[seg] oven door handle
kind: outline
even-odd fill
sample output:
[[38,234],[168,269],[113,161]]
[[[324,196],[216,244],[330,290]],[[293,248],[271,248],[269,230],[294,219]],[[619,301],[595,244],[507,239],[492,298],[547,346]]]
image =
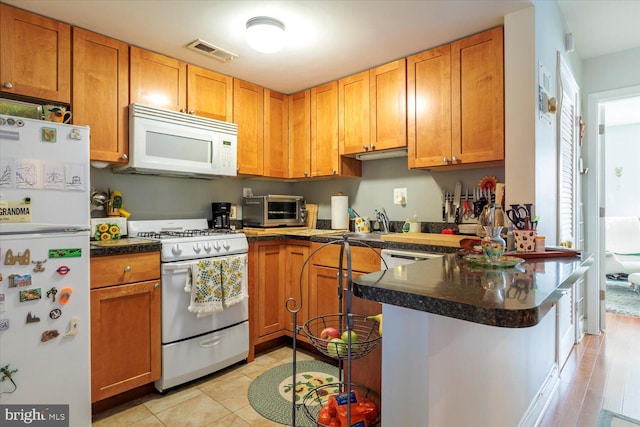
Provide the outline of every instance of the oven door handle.
[[189,273],[191,270],[191,266],[196,263],[193,261],[186,263],[167,263],[162,265],[162,272],[177,274],[178,273]]

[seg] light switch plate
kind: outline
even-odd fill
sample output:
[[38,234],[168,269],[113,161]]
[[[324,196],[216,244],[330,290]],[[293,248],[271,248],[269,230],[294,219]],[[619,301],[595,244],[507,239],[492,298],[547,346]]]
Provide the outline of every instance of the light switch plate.
[[249,187],[245,187],[244,189],[243,187],[243,197],[252,197],[253,195],[252,190],[253,189]]

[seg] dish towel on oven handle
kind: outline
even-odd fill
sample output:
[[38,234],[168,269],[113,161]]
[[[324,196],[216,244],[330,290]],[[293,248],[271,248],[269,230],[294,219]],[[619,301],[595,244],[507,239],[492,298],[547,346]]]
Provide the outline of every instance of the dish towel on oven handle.
[[199,260],[191,265],[191,274],[187,275],[185,286],[185,291],[190,293],[190,302],[188,308],[190,312],[196,313],[199,318],[217,312],[223,311],[224,307],[228,307],[241,301],[248,296],[244,274],[244,268],[247,262],[247,254],[226,257],[218,257]]

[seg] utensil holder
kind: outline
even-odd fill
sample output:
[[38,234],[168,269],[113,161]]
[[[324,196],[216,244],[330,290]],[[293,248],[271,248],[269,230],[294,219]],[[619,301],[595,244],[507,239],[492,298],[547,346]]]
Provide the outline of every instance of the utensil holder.
[[537,231],[533,229],[529,229],[525,230],[521,229],[515,229],[514,232],[515,242],[515,246],[516,252],[535,252],[535,240],[537,233]]

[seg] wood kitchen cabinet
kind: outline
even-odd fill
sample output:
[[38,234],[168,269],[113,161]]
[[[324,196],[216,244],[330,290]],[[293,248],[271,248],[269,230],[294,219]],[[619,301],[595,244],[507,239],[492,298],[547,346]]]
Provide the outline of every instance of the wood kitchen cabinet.
[[406,128],[406,58],[398,60],[339,80],[339,132],[340,154],[349,155],[377,150],[407,147]]
[[340,156],[338,138],[338,81],[333,81],[311,89],[311,177],[339,176],[361,176],[361,165],[360,161],[350,158]]
[[130,51],[130,103],[137,103],[229,122],[232,120],[232,99],[233,93],[232,78],[153,52],[131,46]]
[[407,58],[408,92],[408,136],[409,168],[468,167],[484,167],[501,165],[504,161],[504,84],[503,27],[498,27]]
[[306,90],[289,96],[289,178],[306,178],[311,177],[311,90]]
[[73,95],[72,108],[75,122],[91,126],[90,160],[113,163],[128,163],[128,134],[129,74],[129,44],[105,36],[73,27]]
[[[283,304],[286,330],[292,334],[294,333],[293,314],[288,311],[286,307],[286,300],[289,298],[295,298],[297,305],[301,309],[297,314],[296,325],[301,328],[309,318],[309,285],[310,265],[304,266],[305,261],[308,259],[310,251],[310,244],[306,243],[294,244],[290,242],[285,246],[285,301]],[[297,338],[306,340],[305,334],[300,334]],[[297,307],[291,305],[292,310]]]
[[287,178],[289,174],[289,137],[288,133],[289,121],[289,97],[285,95],[265,88],[264,93],[264,168],[263,175],[267,177],[282,178]]
[[245,175],[263,175],[264,165],[264,88],[254,84],[237,79],[233,79],[233,122],[238,125],[238,141],[237,162],[238,174]]
[[[310,282],[310,300],[314,302],[311,317],[337,313],[346,309],[346,296],[343,296],[343,307],[338,306],[338,265],[340,254],[340,245],[328,246],[316,253],[312,262]],[[382,357],[381,344],[379,343],[374,350],[362,357],[351,361],[352,377],[352,383],[363,385],[379,393],[381,392],[381,361]],[[351,246],[352,277],[357,277],[364,274],[380,270],[380,250]],[[352,302],[351,313],[367,316],[382,313],[381,303],[352,296]],[[320,244],[312,243],[312,251],[318,248]],[[345,277],[343,284],[346,293],[347,282]],[[346,259],[343,265],[346,269]]]
[[254,341],[253,345],[268,341],[282,335],[285,328],[285,321],[283,308],[285,299],[285,244],[281,241],[261,241],[249,243],[249,260],[250,274],[249,278],[250,298],[250,310],[254,318],[249,320],[254,332],[252,336]]
[[69,104],[71,100],[71,27],[67,24],[24,11],[4,4],[0,4],[0,92],[10,94],[36,98],[48,101]]
[[91,274],[91,328],[92,402],[96,402],[154,381],[161,377],[161,319],[160,258],[159,252],[144,253],[95,257],[90,258]]

